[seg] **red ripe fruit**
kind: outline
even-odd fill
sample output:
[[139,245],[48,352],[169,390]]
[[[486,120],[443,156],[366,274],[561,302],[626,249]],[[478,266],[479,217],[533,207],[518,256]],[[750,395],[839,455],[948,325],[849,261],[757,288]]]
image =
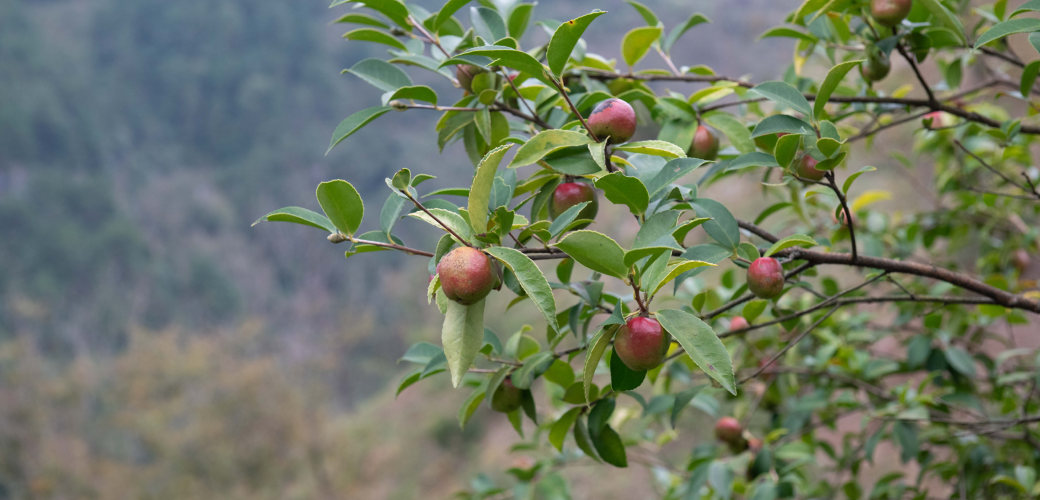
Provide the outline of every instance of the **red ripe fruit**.
[[637,125],[634,109],[625,101],[615,98],[611,98],[600,102],[595,106],[586,123],[599,140],[609,137],[609,143],[614,144],[626,142],[635,134]]
[[871,14],[873,18],[881,24],[890,27],[898,25],[901,21],[907,17],[911,10],[912,6],[912,0],[871,0]]
[[472,83],[473,79],[476,75],[488,71],[475,65],[464,64],[456,65],[456,78],[458,81],[461,88],[468,92],[472,93]]
[[554,191],[549,203],[548,208],[550,219],[554,220],[561,214],[572,207],[583,202],[591,202],[578,213],[577,219],[594,219],[598,211],[598,203],[597,196],[593,188],[588,183],[572,182],[566,182],[557,186]]
[[620,359],[629,368],[635,371],[649,370],[655,368],[663,362],[670,343],[670,336],[655,319],[640,317],[633,317],[619,328],[614,339],[614,349]]
[[742,316],[738,316],[731,319],[730,324],[729,330],[731,331],[743,329],[748,327],[749,325],[748,321]]
[[441,287],[448,299],[463,305],[471,305],[486,297],[492,290],[500,287],[501,281],[499,270],[489,257],[480,250],[469,247],[460,247],[453,250],[442,258],[436,267],[440,277]]
[[698,125],[688,153],[689,157],[711,161],[716,159],[719,151],[719,139],[710,129],[702,125]]
[[819,162],[806,153],[797,162],[794,167],[794,172],[799,178],[819,181],[824,178],[825,171],[817,170],[815,167]]
[[776,259],[769,257],[762,257],[755,260],[750,266],[747,273],[747,284],[749,289],[755,296],[765,299],[770,299],[778,297],[783,291],[785,281],[782,268],[780,264]]
[[721,441],[732,444],[739,442],[742,438],[742,427],[737,419],[727,416],[719,419],[715,426],[715,433],[717,438]]
[[506,378],[493,394],[491,404],[491,408],[496,411],[504,413],[509,413],[518,409],[521,407],[522,391],[514,385],[509,378]]

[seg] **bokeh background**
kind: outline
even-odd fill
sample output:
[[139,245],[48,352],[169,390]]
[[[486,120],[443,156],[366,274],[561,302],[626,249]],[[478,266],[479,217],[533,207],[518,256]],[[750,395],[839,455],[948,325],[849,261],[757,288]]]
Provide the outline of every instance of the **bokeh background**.
[[[516,436],[504,417],[481,410],[463,432],[454,416],[467,391],[452,391],[445,376],[425,381],[394,398],[397,381],[407,368],[396,361],[411,342],[439,339],[440,314],[424,300],[427,261],[385,251],[344,260],[345,245],[333,246],[316,230],[288,224],[249,224],[272,209],[295,205],[317,210],[314,187],[323,180],[343,177],[358,187],[368,204],[367,230],[388,192],[383,179],[402,167],[439,176],[428,187],[462,186],[473,172],[460,143],[437,154],[434,112],[391,113],[324,155],[335,124],[354,111],[377,105],[380,91],[339,71],[366,57],[381,55],[385,47],[340,39],[347,27],[328,24],[350,7],[328,10],[326,0],[0,0],[0,499],[248,499],[446,498],[481,473],[502,482]],[[714,20],[688,33],[671,52],[679,65],[707,64],[722,74],[775,80],[788,67],[794,43],[787,39],[756,40],[800,0],[644,0],[670,27],[697,10]],[[597,7],[609,11],[586,32],[591,51],[617,58],[622,34],[643,22],[623,1],[542,0],[534,18],[571,19]],[[623,471],[589,467],[565,471],[577,498],[652,497],[652,469],[635,466]],[[395,232],[412,246],[431,247],[439,235],[425,224],[403,221]],[[538,314],[520,307],[488,320],[503,339]],[[409,68],[415,82],[434,86],[448,104],[460,92],[435,75]],[[541,27],[533,25],[523,42],[528,48],[548,39]],[[624,232],[631,220],[604,207],[606,221],[615,220]],[[719,199],[731,202],[741,191],[722,186]],[[756,193],[738,213],[762,206]],[[673,89],[688,94],[698,87],[679,83]],[[415,2],[434,12],[441,2]],[[643,66],[660,65],[652,53]]]

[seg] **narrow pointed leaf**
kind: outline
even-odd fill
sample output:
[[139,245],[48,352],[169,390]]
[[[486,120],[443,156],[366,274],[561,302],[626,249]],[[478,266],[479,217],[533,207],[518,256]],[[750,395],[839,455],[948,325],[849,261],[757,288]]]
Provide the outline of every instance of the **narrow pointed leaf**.
[[784,249],[796,246],[805,247],[809,247],[816,246],[818,243],[809,236],[796,234],[784,238],[778,241],[769,248],[762,257],[768,257]]
[[770,100],[790,108],[807,116],[812,116],[813,112],[811,107],[808,101],[800,91],[788,83],[780,81],[770,81],[759,84],[750,90],[757,93]]
[[556,318],[556,306],[551,287],[541,271],[532,260],[522,253],[514,249],[502,247],[491,247],[486,249],[487,252],[507,265],[515,274],[523,289],[542,313],[550,327],[555,331],[560,331]]
[[610,325],[601,328],[591,340],[590,338],[586,352],[586,358],[583,367],[583,374],[584,392],[587,403],[591,403],[590,398],[590,392],[595,371],[607,347],[610,343],[620,325]]
[[696,317],[684,311],[667,309],[655,312],[656,317],[661,324],[680,344],[695,363],[709,376],[720,383],[726,390],[735,395],[736,391],[735,380],[731,360],[725,347],[712,328]]
[[542,131],[530,139],[522,146],[518,150],[508,168],[516,168],[536,163],[547,155],[567,147],[582,146],[595,143],[590,137],[578,132],[554,129]]
[[550,41],[546,50],[547,63],[554,76],[560,77],[575,46],[590,23],[605,12],[597,9],[590,13],[563,23],[557,28]]
[[598,232],[587,230],[580,230],[569,233],[557,243],[553,245],[566,253],[577,262],[594,271],[623,279],[628,275],[628,267],[624,265],[624,250],[610,237]]
[[369,58],[360,61],[350,68],[343,71],[355,75],[370,84],[386,92],[390,92],[395,91],[400,88],[413,85],[412,81],[404,71],[390,63],[379,59]]
[[253,227],[260,222],[265,221],[274,221],[291,222],[326,230],[332,233],[338,232],[336,228],[328,218],[310,210],[298,207],[287,207],[269,213],[262,217],[252,224]]
[[821,85],[817,94],[814,104],[814,115],[817,120],[821,119],[827,102],[834,91],[848,72],[853,68],[865,60],[854,60],[844,62],[837,65],[830,69],[824,81]]
[[470,224],[476,234],[487,233],[488,210],[490,195],[499,165],[503,157],[513,144],[510,143],[499,147],[487,153],[478,166],[476,170],[471,188],[468,193],[468,209]]
[[473,305],[465,306],[449,300],[442,329],[442,343],[449,370],[451,374],[453,387],[457,387],[472,363],[483,344],[484,329],[483,321],[485,301],[481,300]]
[[393,109],[387,106],[369,108],[356,112],[345,119],[336,127],[329,147],[326,154],[334,147],[348,137],[359,130],[372,121]]

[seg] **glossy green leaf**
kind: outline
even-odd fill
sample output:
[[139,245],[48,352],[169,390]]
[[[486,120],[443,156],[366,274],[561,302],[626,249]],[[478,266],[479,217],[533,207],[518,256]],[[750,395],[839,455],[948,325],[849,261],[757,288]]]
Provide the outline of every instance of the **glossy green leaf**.
[[1017,16],[1019,14],[1026,12],[1040,12],[1040,0],[1029,0],[1014,10],[1009,17],[1010,18]]
[[326,215],[336,228],[348,236],[355,234],[361,223],[364,213],[364,203],[356,190],[349,182],[342,180],[334,180],[320,183],[316,191],[316,196]]
[[348,40],[372,42],[390,46],[407,52],[408,48],[395,37],[386,32],[371,28],[359,28],[345,33],[342,37]]
[[330,220],[326,217],[310,210],[298,207],[287,207],[269,213],[255,221],[251,226],[254,226],[260,222],[265,221],[275,221],[290,222],[326,230],[332,233],[336,233],[337,229]]
[[802,143],[802,136],[793,134],[789,134],[778,139],[774,150],[774,155],[777,163],[782,167],[788,168],[793,162]]
[[488,211],[490,195],[499,165],[507,151],[511,148],[513,144],[506,144],[487,153],[477,167],[471,187],[468,194],[468,209],[470,224],[476,234],[487,233]]
[[1022,72],[1020,87],[1021,94],[1026,97],[1030,96],[1033,86],[1036,81],[1038,74],[1040,74],[1040,60],[1034,61],[1026,65]]
[[475,412],[479,407],[481,402],[485,399],[487,380],[471,392],[470,396],[464,401],[459,410],[458,414],[458,418],[460,429],[464,429],[466,425],[472,417]]
[[480,55],[492,58],[499,65],[515,69],[526,73],[532,77],[537,79],[551,86],[553,85],[552,81],[545,75],[545,67],[536,59],[528,53],[510,47],[491,45],[489,46],[476,47],[465,52],[460,55]]
[[596,450],[602,459],[607,463],[615,466],[621,468],[627,467],[627,459],[625,447],[620,437],[614,429],[607,425],[597,433],[592,433],[592,441]]
[[655,176],[645,183],[645,187],[648,193],[651,198],[692,171],[708,162],[704,160],[696,158],[677,158],[667,162]]
[[788,107],[807,116],[813,116],[812,109],[804,95],[793,86],[783,81],[768,81],[755,86],[751,90],[756,93],[783,106]]
[[407,8],[403,3],[398,0],[335,0],[330,6],[330,8],[346,3],[359,3],[382,14],[399,26],[410,32],[412,27],[408,21],[409,13]]
[[825,106],[833,93],[847,73],[865,60],[853,60],[840,63],[830,69],[824,81],[820,86],[814,104],[814,115],[817,120],[822,118],[825,110]]
[[611,384],[612,389],[617,392],[622,392],[636,389],[642,384],[646,377],[646,370],[635,371],[627,367],[617,354],[616,351],[612,351],[610,364]]
[[524,359],[523,365],[519,369],[515,371],[511,377],[512,382],[516,387],[528,391],[536,378],[542,375],[554,361],[552,352],[544,351],[532,355]]
[[614,147],[614,151],[620,151],[637,154],[644,154],[663,157],[671,159],[676,158],[686,158],[686,154],[683,149],[669,142],[656,140],[648,140],[623,144]]
[[515,5],[510,12],[508,18],[507,25],[509,36],[517,40],[521,39],[526,30],[534,8],[537,3],[520,3]]
[[674,430],[678,418],[681,413],[689,404],[693,399],[706,386],[702,385],[698,385],[681,392],[675,396],[675,401],[672,408],[671,415],[671,425]]
[[627,205],[632,213],[636,215],[642,215],[646,210],[649,204],[649,194],[645,185],[637,178],[625,175],[621,172],[615,172],[595,180],[595,186],[603,191],[606,198],[613,203]]
[[711,23],[710,19],[699,13],[695,13],[682,24],[677,26],[669,33],[664,42],[662,42],[662,48],[665,52],[670,54],[671,49],[675,43],[685,32],[699,24],[706,23]]
[[472,239],[472,232],[468,223],[457,213],[440,208],[428,208],[429,214],[420,210],[407,214],[411,217],[419,219],[439,229],[444,230],[442,223],[468,242]]
[[998,40],[1011,34],[1019,33],[1040,31],[1040,19],[1032,18],[1018,18],[1002,22],[995,25],[980,35],[974,44],[974,48],[977,49],[986,44],[993,41]]
[[752,133],[752,138],[779,133],[800,134],[814,132],[813,126],[802,120],[792,116],[786,115],[773,115],[764,119],[758,123]]
[[360,61],[350,68],[342,71],[353,74],[361,79],[385,92],[393,92],[400,88],[413,85],[412,81],[404,71],[394,65],[380,59],[368,58]]
[[806,41],[812,43],[818,41],[817,37],[811,33],[789,26],[778,26],[769,29],[761,35],[760,34],[759,39],[783,37],[781,38],[792,38]]
[[442,329],[442,343],[453,386],[457,388],[463,377],[469,368],[483,344],[483,336],[484,332],[483,321],[485,301],[481,300],[473,305],[465,306],[449,300]]
[[461,8],[470,2],[470,0],[448,0],[435,17],[433,24],[433,29],[438,29],[446,22]]
[[827,137],[823,137],[818,140],[815,147],[822,153],[829,158],[834,156],[840,149],[841,143],[834,139]]
[[550,327],[555,331],[560,331],[556,318],[556,306],[552,291],[544,275],[532,260],[522,253],[514,249],[502,247],[490,247],[485,251],[503,262],[516,276],[521,286],[525,290],[536,306],[542,313]]
[[590,13],[560,24],[553,35],[546,50],[546,57],[547,63],[553,75],[560,78],[574,48],[581,36],[592,21],[606,12],[597,9]]
[[736,220],[726,207],[716,201],[703,198],[699,198],[690,204],[696,209],[699,216],[713,218],[703,224],[705,231],[723,247],[735,250],[740,241],[739,227]]
[[554,238],[563,232],[577,217],[580,211],[586,207],[591,202],[583,202],[573,206],[558,216],[552,222],[549,228],[550,235]]
[[566,436],[577,419],[580,415],[581,407],[575,407],[568,411],[556,422],[552,426],[549,433],[549,441],[557,450],[562,452],[563,443]]
[[657,26],[636,28],[626,33],[622,41],[621,49],[622,57],[628,66],[633,66],[641,60],[649,50],[654,42],[658,40],[662,34],[664,28]]
[[339,143],[375,119],[392,110],[390,107],[372,107],[356,112],[345,119],[336,127],[329,147],[326,154]]
[[588,136],[582,133],[571,131],[554,129],[540,132],[520,147],[508,168],[516,168],[536,163],[547,155],[564,148],[591,144],[595,142]]
[[757,152],[753,152],[742,155],[731,161],[727,167],[726,171],[737,170],[754,167],[778,167],[780,166],[775,157],[767,153]]
[[964,45],[967,45],[967,38],[962,24],[957,16],[951,12],[938,0],[916,0],[930,11],[940,24],[951,30]]
[[590,392],[592,385],[592,380],[596,369],[606,349],[609,345],[619,327],[618,325],[609,325],[600,328],[596,334],[589,341],[583,368],[583,380],[585,397],[587,403],[591,403]]
[[553,246],[565,252],[577,262],[594,271],[623,279],[628,276],[628,268],[624,264],[624,250],[610,237],[598,232],[586,230],[578,230],[568,234]]
[[701,261],[687,260],[682,260],[668,265],[666,273],[660,278],[650,283],[648,287],[651,297],[655,297],[662,287],[680,275],[691,270],[701,267],[714,267],[716,264]]
[[819,244],[809,236],[796,234],[784,238],[776,242],[763,254],[763,257],[768,257],[784,249],[796,246],[803,247],[811,247]]
[[573,434],[577,445],[586,455],[598,462],[602,462],[592,443],[592,439],[584,420],[579,416],[575,421]]
[[365,25],[377,27],[385,29],[390,29],[390,26],[375,17],[361,13],[349,13],[338,18],[330,24],[344,23]]
[[878,170],[872,166],[863,166],[860,170],[853,174],[849,176],[844,183],[842,191],[847,195],[853,183],[857,178],[865,173]]
[[433,89],[427,86],[410,86],[399,88],[392,92],[388,92],[383,95],[382,100],[385,107],[391,100],[402,99],[415,100],[427,102],[436,105],[437,103],[437,94]]
[[471,23],[477,35],[490,42],[507,38],[508,34],[505,21],[496,9],[485,7],[470,7],[470,17]]
[[976,368],[974,358],[964,350],[958,347],[949,347],[945,352],[946,361],[959,373],[970,378],[974,378],[976,374]]
[[742,153],[750,153],[755,151],[755,145],[746,126],[732,115],[720,112],[713,112],[705,114],[702,118],[710,125],[725,134],[735,148]]
[[712,328],[696,317],[684,311],[667,309],[655,312],[655,316],[661,324],[680,344],[691,358],[705,373],[718,382],[729,392],[736,395],[735,379],[731,361],[727,350]]

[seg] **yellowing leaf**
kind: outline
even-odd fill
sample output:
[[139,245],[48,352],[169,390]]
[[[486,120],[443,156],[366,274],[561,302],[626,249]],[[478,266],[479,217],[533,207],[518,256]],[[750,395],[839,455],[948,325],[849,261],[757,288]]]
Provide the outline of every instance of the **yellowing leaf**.
[[871,190],[865,192],[856,198],[851,204],[850,208],[853,212],[857,212],[866,207],[874,203],[879,201],[891,199],[892,197],[891,193],[885,191],[875,190]]

